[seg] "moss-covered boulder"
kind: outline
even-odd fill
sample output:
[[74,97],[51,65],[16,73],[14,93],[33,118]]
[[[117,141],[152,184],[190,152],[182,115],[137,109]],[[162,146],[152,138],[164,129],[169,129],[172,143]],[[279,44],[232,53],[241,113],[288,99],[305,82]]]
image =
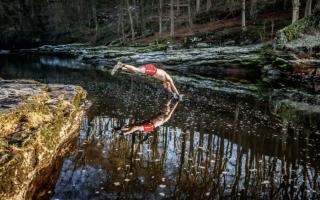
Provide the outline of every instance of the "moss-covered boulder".
[[280,49],[293,49],[316,48],[320,47],[320,17],[319,13],[315,13],[314,15],[300,19],[300,20],[278,31],[275,40],[275,46]]
[[86,93],[81,87],[68,85],[47,85],[32,81],[10,81],[2,80],[0,83],[0,180],[0,199],[40,199],[44,198],[46,194],[38,191],[39,187],[55,181],[59,173],[57,167],[54,167],[59,159],[66,153],[70,142],[78,135],[82,119],[85,113],[86,103],[85,99]]

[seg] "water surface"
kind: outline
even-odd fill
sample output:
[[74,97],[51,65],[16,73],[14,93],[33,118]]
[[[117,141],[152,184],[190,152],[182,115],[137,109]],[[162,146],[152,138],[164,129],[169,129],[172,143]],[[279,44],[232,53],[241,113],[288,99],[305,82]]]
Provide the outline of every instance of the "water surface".
[[[188,199],[210,199],[228,197],[264,199],[265,198],[281,199],[296,198],[301,199],[312,198],[316,199],[320,197],[319,161],[320,151],[319,113],[302,110],[286,110],[276,103],[286,99],[292,91],[298,94],[309,94],[298,97],[308,105],[318,107],[307,101],[318,92],[307,90],[301,90],[292,85],[269,87],[262,83],[262,78],[248,79],[245,84],[226,82],[222,79],[230,79],[224,74],[219,74],[220,80],[197,79],[193,82],[176,72],[175,77],[180,80],[177,85],[185,96],[184,100],[178,103],[177,107],[169,121],[156,129],[151,133],[138,132],[124,137],[117,131],[120,127],[138,125],[162,113],[170,99],[157,82],[144,77],[121,74],[111,77],[106,69],[102,70],[90,65],[81,65],[72,59],[63,58],[19,56],[0,57],[0,73],[3,78],[20,78],[33,79],[48,83],[78,84],[86,89],[93,104],[83,121],[78,140],[74,142],[74,150],[61,161],[61,170],[55,185],[37,186],[52,199],[161,199],[165,198]],[[241,70],[239,75],[243,81],[251,75],[252,70]],[[281,113],[295,114],[296,118],[287,117]],[[291,101],[295,102],[296,98],[292,97]],[[236,69],[232,74],[237,75]],[[260,83],[254,85],[247,83]],[[259,89],[249,90],[253,87]]]

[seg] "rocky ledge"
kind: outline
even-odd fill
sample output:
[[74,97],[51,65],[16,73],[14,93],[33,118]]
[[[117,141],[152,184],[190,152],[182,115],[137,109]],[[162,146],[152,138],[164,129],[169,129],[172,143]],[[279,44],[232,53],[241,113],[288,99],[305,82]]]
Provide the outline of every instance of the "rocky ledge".
[[320,39],[319,34],[320,36],[320,8],[314,10],[314,14],[308,17],[303,18],[296,22],[288,26],[277,32],[275,40],[275,47],[282,49],[294,51],[296,53],[307,52],[313,56],[319,57]]
[[78,134],[83,116],[88,105],[86,99],[86,93],[81,87],[69,85],[48,85],[39,83],[34,81],[16,80],[0,80],[0,180],[0,199],[36,199],[43,198],[47,194],[42,192],[37,189],[36,185],[47,185],[54,180],[59,173],[58,172],[56,161],[62,158],[70,146],[70,141],[74,141]]

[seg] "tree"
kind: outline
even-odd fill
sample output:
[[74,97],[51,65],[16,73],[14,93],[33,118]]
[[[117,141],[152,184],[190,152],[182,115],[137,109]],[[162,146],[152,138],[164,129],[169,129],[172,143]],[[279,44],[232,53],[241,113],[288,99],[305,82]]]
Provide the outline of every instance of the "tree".
[[251,0],[250,9],[250,17],[251,19],[255,19],[257,14],[257,0]]
[[196,13],[199,13],[200,12],[201,0],[196,0]]
[[191,0],[188,0],[188,19],[190,32],[192,30],[193,24],[192,16],[191,9]]
[[207,0],[206,9],[206,11],[209,11],[212,7],[212,0]]
[[284,0],[283,3],[283,10],[286,10],[287,8],[287,0]]
[[242,0],[242,19],[241,17],[242,21],[242,31],[245,31],[246,29],[246,0]]
[[141,31],[142,35],[144,35],[146,30],[146,19],[145,21],[146,13],[145,14],[146,1],[144,0],[140,0],[140,2],[139,0],[140,4],[139,8],[140,7],[139,11],[140,11],[141,27]]
[[162,34],[162,12],[163,4],[163,0],[159,0],[159,33],[160,37]]
[[95,31],[95,36],[94,40],[96,41],[97,39],[98,27],[97,12],[96,5],[96,1],[94,0],[92,0],[91,4],[92,14],[93,19],[94,23]]
[[307,0],[305,10],[305,17],[310,16],[312,13],[312,0]]
[[176,12],[178,16],[180,13],[180,0],[176,0],[177,4],[177,11]]
[[293,9],[292,16],[292,23],[295,23],[299,18],[299,13],[300,1],[298,0],[292,0],[292,5]]
[[124,8],[123,4],[123,0],[120,0],[120,3],[118,12],[119,16],[118,29],[118,34],[121,35],[122,41],[124,44],[125,40],[124,24],[123,15],[123,9],[124,11],[123,6]]
[[174,0],[170,0],[170,20],[171,24],[170,28],[171,26],[170,31],[170,36],[173,37],[175,33],[174,32],[175,25],[174,14]]
[[129,0],[126,0],[127,5],[127,9],[129,17],[130,26],[131,32],[131,39],[133,42],[135,37],[134,24],[132,14],[130,5]]

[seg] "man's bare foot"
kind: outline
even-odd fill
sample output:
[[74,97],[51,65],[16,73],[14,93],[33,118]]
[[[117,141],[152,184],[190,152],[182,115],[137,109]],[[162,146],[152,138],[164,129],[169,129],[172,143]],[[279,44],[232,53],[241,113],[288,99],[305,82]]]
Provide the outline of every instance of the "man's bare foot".
[[118,62],[114,67],[111,72],[112,77],[116,72],[117,72],[119,68],[121,68],[123,64],[119,61]]

